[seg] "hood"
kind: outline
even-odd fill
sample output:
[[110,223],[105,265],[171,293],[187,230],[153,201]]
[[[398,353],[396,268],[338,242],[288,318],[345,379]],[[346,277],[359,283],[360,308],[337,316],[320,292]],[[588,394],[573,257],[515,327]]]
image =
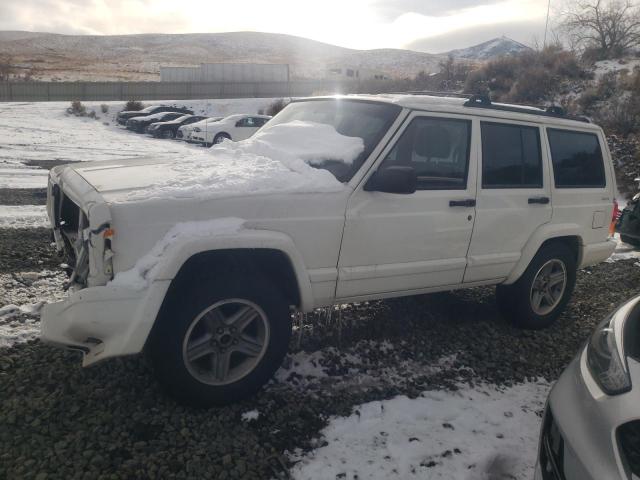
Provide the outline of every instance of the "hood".
[[70,165],[65,167],[73,170],[95,189],[107,202],[114,196],[125,195],[130,192],[149,187],[155,184],[166,182],[174,176],[175,172],[169,168],[168,164],[175,161],[175,154],[168,154],[164,156],[156,154],[152,157],[147,157],[109,161],[89,162]]

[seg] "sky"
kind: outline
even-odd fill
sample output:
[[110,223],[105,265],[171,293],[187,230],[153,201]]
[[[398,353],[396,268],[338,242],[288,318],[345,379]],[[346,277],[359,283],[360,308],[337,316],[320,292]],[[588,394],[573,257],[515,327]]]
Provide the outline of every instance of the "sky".
[[257,31],[296,35],[344,47],[360,49],[385,48],[406,48],[435,53],[479,43],[503,35],[527,44],[542,40],[548,0],[321,0],[314,2],[299,0],[67,0],[0,0],[0,30],[21,30],[73,34],[183,33],[206,32]]

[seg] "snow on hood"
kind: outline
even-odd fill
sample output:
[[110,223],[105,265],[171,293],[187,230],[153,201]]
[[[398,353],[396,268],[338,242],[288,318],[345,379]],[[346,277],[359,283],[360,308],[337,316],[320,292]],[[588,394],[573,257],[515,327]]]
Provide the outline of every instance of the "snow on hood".
[[189,239],[206,238],[235,233],[241,229],[245,220],[233,217],[226,217],[206,221],[186,222],[178,223],[166,233],[162,239],[158,241],[148,253],[139,259],[131,269],[117,273],[109,285],[136,290],[142,290],[146,288],[157,272],[167,251],[171,250],[176,244]]
[[89,166],[76,166],[76,171],[99,191],[112,203],[121,203],[159,198],[211,198],[276,193],[312,193],[340,191],[344,187],[329,171],[312,167],[329,160],[351,164],[365,148],[361,138],[341,135],[331,125],[297,121],[264,128],[247,140],[236,142],[226,141],[205,151],[189,151],[179,158],[159,158],[153,161],[119,162],[109,165],[102,163]]

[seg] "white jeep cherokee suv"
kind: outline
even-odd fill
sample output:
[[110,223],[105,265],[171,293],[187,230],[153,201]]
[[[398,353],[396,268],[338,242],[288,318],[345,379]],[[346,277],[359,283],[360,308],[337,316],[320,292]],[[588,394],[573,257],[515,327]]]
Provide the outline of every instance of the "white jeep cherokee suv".
[[[215,145],[185,180],[185,159],[169,158],[78,164],[53,168],[50,175],[47,207],[58,248],[67,255],[73,270],[69,283],[70,295],[63,301],[45,306],[42,316],[42,338],[47,342],[84,351],[84,366],[115,356],[149,352],[161,382],[181,401],[204,406],[232,402],[255,392],[272,376],[286,354],[292,326],[292,311],[306,312],[333,304],[418,294],[485,285],[497,285],[497,298],[504,313],[518,327],[537,329],[550,325],[564,309],[574,289],[577,269],[606,259],[615,248],[608,235],[616,190],[612,162],[602,130],[584,119],[569,117],[558,111],[491,103],[486,97],[458,98],[412,95],[314,97],[294,101],[248,141]],[[359,149],[350,161],[316,158],[303,163],[307,149],[330,150],[341,144]],[[277,150],[278,133],[294,127],[308,136],[292,135]],[[243,149],[255,149],[260,155],[241,157]],[[265,138],[276,138],[268,147]]]

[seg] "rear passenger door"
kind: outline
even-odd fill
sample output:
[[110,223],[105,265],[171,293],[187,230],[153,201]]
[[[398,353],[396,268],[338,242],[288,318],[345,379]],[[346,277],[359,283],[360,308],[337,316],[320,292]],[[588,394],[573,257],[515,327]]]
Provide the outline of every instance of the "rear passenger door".
[[467,268],[464,278],[464,283],[491,280],[500,280],[506,278],[520,258],[522,250],[534,231],[541,225],[550,221],[552,216],[550,175],[546,152],[542,147],[543,132],[540,126],[521,122],[506,122],[481,120],[480,125],[482,146],[479,173],[475,224],[469,251]]
[[242,140],[246,139],[250,137],[257,131],[259,127],[258,123],[257,118],[251,117],[247,117],[240,120],[236,123],[236,127],[235,131],[238,133],[235,133],[233,139],[236,140]]

